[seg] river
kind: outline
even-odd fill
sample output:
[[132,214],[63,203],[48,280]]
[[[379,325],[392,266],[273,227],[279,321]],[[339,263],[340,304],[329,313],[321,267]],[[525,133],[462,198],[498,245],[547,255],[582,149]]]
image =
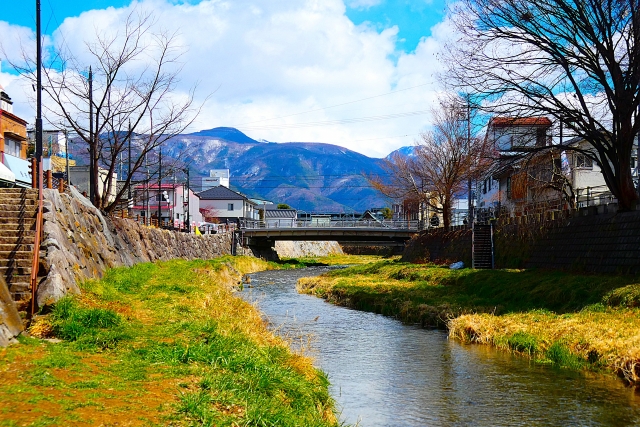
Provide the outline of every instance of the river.
[[247,287],[241,294],[246,299],[256,303],[277,332],[289,339],[293,347],[302,348],[330,378],[332,396],[336,399],[341,421],[362,427],[393,426],[617,426],[640,425],[640,395],[614,378],[602,375],[574,372],[534,363],[527,359],[479,345],[463,345],[448,339],[445,331],[425,329],[403,324],[391,318],[332,305],[319,298],[298,294],[295,289],[296,279],[328,271],[325,266],[301,270],[269,271],[252,274],[251,288]]

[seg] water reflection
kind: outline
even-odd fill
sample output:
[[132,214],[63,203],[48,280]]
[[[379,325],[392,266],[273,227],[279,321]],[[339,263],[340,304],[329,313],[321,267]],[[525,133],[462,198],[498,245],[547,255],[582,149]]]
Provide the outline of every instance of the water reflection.
[[365,427],[382,426],[493,426],[640,425],[640,399],[633,391],[612,378],[570,372],[532,363],[526,359],[495,351],[485,346],[464,346],[448,340],[444,331],[422,329],[404,325],[387,317],[337,307],[311,296],[298,294],[294,289],[297,278],[322,273],[327,268],[314,268],[313,271],[268,271],[252,275],[252,287],[241,294],[250,301],[257,301],[260,308],[279,333],[289,337],[296,346],[303,346],[315,357],[317,365],[328,373],[332,386],[331,391],[338,403],[343,421]]

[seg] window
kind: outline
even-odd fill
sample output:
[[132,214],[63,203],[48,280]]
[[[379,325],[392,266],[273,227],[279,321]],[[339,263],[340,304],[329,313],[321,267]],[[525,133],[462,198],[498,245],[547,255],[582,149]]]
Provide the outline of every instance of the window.
[[508,177],[506,183],[506,196],[509,200],[511,197],[511,177]]
[[546,129],[539,129],[537,130],[536,139],[536,146],[538,146],[538,147],[547,145],[546,143],[547,137],[546,133]]
[[576,156],[576,165],[575,163],[576,168],[580,168],[591,169],[593,168],[593,160],[585,155],[581,153],[577,153]]
[[484,180],[483,183],[483,194],[486,194],[487,192],[487,180]]
[[19,157],[20,157],[21,145],[20,141],[15,140],[10,138],[5,138],[5,153],[12,156]]
[[228,211],[233,211],[234,209],[234,205],[233,203],[229,203],[228,206]]

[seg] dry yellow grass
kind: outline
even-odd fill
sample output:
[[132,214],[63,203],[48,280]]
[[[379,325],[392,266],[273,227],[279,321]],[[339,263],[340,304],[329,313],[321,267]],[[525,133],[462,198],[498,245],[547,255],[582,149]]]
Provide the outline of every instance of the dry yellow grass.
[[640,377],[640,309],[609,309],[601,312],[589,311],[562,315],[535,312],[506,314],[499,316],[488,314],[464,315],[451,320],[449,324],[449,336],[460,341],[494,345],[504,349],[512,349],[507,339],[517,333],[523,333],[535,338],[538,347],[533,357],[542,357],[554,343],[559,342],[568,348],[570,352],[583,360],[592,360],[602,367],[617,373],[630,383],[637,383]]

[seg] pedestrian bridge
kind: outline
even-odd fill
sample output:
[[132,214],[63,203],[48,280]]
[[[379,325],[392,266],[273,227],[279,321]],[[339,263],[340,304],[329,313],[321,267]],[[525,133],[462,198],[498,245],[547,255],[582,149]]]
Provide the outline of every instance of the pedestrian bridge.
[[272,247],[277,240],[302,241],[336,241],[344,244],[355,245],[380,246],[382,245],[395,246],[403,244],[420,230],[420,221],[389,221],[367,220],[330,220],[324,221],[287,220],[277,221],[245,221],[241,223],[239,231],[244,243],[250,246]]

